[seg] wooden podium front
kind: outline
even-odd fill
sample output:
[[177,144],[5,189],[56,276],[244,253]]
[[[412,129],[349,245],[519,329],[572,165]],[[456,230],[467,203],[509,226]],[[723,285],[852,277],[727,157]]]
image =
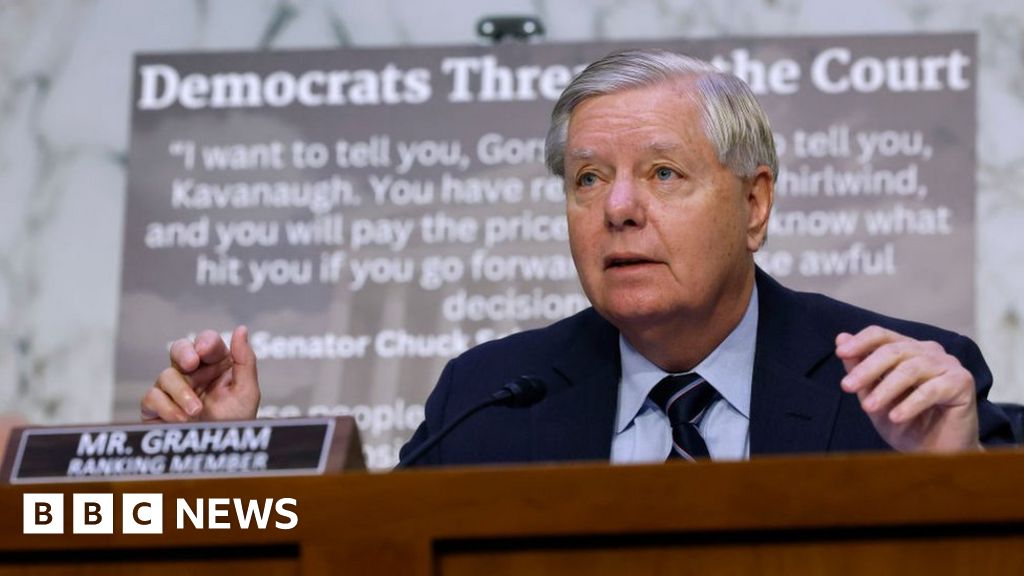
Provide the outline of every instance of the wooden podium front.
[[[1008,451],[946,457],[916,457],[892,455],[765,459],[748,462],[615,467],[604,465],[502,469],[454,469],[309,477],[11,486],[0,487],[0,574],[392,574],[396,575],[615,574],[1024,574],[1024,452]],[[63,535],[22,535],[22,493],[63,492],[69,506],[72,493],[113,493],[116,509],[114,535],[70,534],[70,517]],[[298,523],[294,530],[176,529],[175,499],[221,498],[262,499],[295,498]],[[120,503],[122,493],[163,493],[165,531],[160,535],[120,534]]]

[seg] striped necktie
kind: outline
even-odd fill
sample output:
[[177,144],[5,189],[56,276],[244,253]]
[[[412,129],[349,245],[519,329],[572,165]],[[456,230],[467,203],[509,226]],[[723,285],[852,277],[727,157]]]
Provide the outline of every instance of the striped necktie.
[[673,447],[667,459],[685,459],[690,461],[710,457],[709,451],[698,429],[699,419],[707,408],[717,398],[717,392],[704,378],[695,373],[680,375],[670,375],[661,380],[648,395],[661,409],[668,416],[672,430]]

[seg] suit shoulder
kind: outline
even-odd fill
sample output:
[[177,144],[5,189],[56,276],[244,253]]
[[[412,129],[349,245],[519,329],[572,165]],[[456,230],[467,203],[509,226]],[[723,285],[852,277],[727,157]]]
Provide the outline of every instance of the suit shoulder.
[[876,325],[921,340],[934,340],[947,343],[966,340],[964,336],[955,332],[929,324],[887,315],[833,298],[819,293],[797,291],[779,286],[787,295],[804,316],[823,326],[827,332],[834,334],[844,331],[854,333],[869,326]]

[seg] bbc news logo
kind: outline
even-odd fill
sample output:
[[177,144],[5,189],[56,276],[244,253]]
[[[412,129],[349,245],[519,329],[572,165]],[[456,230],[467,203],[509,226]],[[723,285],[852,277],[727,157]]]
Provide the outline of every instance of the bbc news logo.
[[[293,498],[250,500],[235,498],[197,498],[194,502],[178,497],[175,501],[175,529],[180,530],[190,527],[196,529],[268,529],[291,530],[298,525],[297,500]],[[114,534],[116,516],[113,493],[76,493],[71,495],[71,533],[76,534]],[[124,493],[120,500],[120,533],[125,534],[162,534],[164,530],[164,495],[157,493]],[[65,493],[24,493],[23,498],[23,534],[63,534],[65,529]]]

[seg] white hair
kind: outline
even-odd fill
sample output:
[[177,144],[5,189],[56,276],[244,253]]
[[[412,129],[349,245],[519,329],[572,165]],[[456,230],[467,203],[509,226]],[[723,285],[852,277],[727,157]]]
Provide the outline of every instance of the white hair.
[[564,159],[569,120],[575,107],[589,98],[686,79],[693,79],[697,103],[701,107],[704,133],[716,149],[720,162],[741,178],[753,176],[759,166],[768,166],[774,179],[778,170],[778,161],[771,129],[767,116],[748,86],[736,76],[722,72],[710,64],[698,59],[662,50],[646,49],[615,52],[591,64],[572,80],[555,104],[546,140],[545,162],[553,174],[564,177]]

